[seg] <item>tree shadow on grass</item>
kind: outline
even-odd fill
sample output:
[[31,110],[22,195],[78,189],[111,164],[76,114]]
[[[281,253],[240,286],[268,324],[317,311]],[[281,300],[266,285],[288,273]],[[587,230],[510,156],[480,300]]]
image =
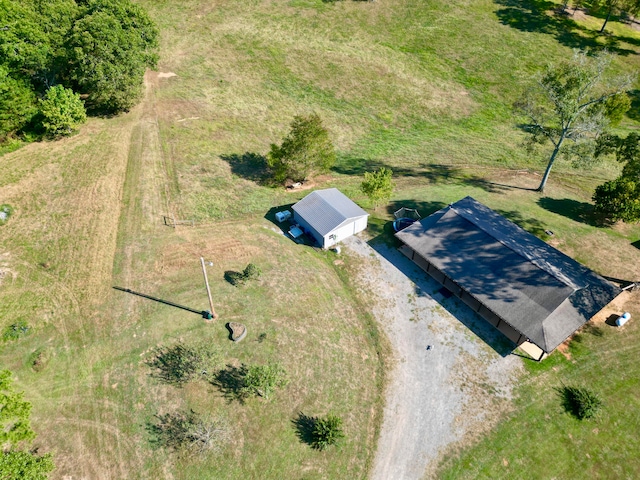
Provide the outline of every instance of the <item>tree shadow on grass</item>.
[[439,292],[444,287],[412,261],[396,249],[374,239],[368,242],[370,246],[414,283],[414,293],[419,296],[428,296],[432,298],[481,340],[494,350],[498,354],[503,357],[510,355],[516,348],[515,344],[458,298],[452,295],[447,298]]
[[308,416],[300,412],[297,418],[293,419],[292,423],[296,431],[296,434],[300,441],[309,445],[313,445],[313,432],[317,419],[317,417]]
[[594,207],[592,204],[568,198],[562,199],[556,199],[548,197],[542,197],[537,202],[539,206],[551,212],[561,215],[574,221],[594,226],[601,226],[601,223],[596,220],[594,212]]
[[247,397],[246,393],[244,389],[245,385],[245,379],[247,372],[246,366],[244,364],[239,367],[228,365],[217,373],[214,377],[211,383],[215,386],[219,388],[229,403],[235,400],[243,404]]
[[156,347],[153,351],[153,355],[145,361],[146,365],[153,369],[150,376],[173,386],[180,387],[193,378],[196,366],[191,354],[192,350],[180,342],[176,344],[169,346],[164,345]]
[[546,233],[547,231],[544,224],[535,218],[525,218],[519,211],[499,210],[494,210],[498,213],[528,232],[543,240],[547,240],[550,235]]
[[233,174],[256,183],[262,186],[273,186],[273,175],[267,163],[266,156],[259,154],[250,152],[246,152],[242,154],[226,154],[220,155],[221,159],[229,163],[231,170]]
[[359,157],[344,157],[331,169],[335,172],[346,175],[364,175],[365,172],[370,172],[378,169],[382,167],[392,169],[394,177],[413,177],[426,179],[431,183],[435,184],[444,183],[464,185],[480,188],[492,193],[499,193],[504,192],[512,188],[520,188],[491,182],[479,176],[472,174],[467,170],[455,165],[422,163],[418,164],[414,167],[403,167],[393,166],[377,160],[366,159]]
[[163,448],[167,448],[173,450],[179,450],[193,420],[194,414],[192,410],[187,412],[173,412],[162,415],[154,415],[155,421],[148,421],[146,424],[146,430],[149,436],[151,445],[154,449]]
[[[595,52],[605,48],[614,53],[621,55],[637,54],[636,51],[620,47],[620,40],[614,36],[602,34],[579,24],[565,13],[556,12],[557,4],[547,0],[495,0],[496,4],[504,6],[496,11],[496,15],[501,23],[522,31],[544,33],[555,37],[558,42],[573,49],[588,50]],[[629,41],[625,36],[624,41]],[[604,42],[599,41],[604,37]]]

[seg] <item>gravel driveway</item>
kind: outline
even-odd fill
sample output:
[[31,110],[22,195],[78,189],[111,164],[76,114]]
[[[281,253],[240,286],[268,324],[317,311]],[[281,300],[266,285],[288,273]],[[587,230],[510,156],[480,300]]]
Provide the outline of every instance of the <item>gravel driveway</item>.
[[413,263],[394,248],[383,245],[371,246],[359,237],[350,237],[344,244],[348,255],[360,257],[362,266],[354,281],[372,297],[373,313],[392,344],[395,360],[389,375],[383,423],[371,479],[376,480],[413,479],[434,478],[439,457],[447,447],[460,442],[465,443],[482,434],[493,426],[499,414],[509,408],[511,388],[522,368],[520,357],[509,355],[512,345],[492,327],[454,297],[446,298],[439,291],[441,287]]

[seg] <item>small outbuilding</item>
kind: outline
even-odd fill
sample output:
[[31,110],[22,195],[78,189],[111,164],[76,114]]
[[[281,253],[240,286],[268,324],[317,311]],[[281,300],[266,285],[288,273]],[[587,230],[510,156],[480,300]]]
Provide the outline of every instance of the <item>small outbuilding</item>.
[[294,221],[323,248],[328,248],[350,236],[364,230],[367,226],[368,214],[351,200],[336,188],[327,189],[314,191],[292,206]]
[[621,292],[618,287],[472,198],[467,197],[396,233],[396,237],[403,243],[399,250],[461,300],[534,358],[540,360],[550,353],[616,297]]

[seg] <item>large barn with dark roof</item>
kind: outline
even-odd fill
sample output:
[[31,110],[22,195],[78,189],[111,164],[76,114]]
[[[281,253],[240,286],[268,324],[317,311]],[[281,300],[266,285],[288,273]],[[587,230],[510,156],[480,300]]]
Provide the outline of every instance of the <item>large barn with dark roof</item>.
[[550,353],[610,302],[620,293],[620,289],[600,276],[472,198],[466,197],[397,233],[396,237],[404,243],[399,250],[424,270],[533,357],[540,360]]

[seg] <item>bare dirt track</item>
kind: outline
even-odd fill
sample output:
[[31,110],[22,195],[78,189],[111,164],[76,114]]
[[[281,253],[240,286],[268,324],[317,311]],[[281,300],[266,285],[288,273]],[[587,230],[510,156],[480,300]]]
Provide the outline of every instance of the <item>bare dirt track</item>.
[[372,247],[360,238],[352,237],[346,243],[348,253],[362,260],[361,270],[354,276],[356,283],[371,296],[375,316],[389,338],[394,350],[395,364],[390,373],[382,428],[371,478],[375,480],[404,480],[434,478],[438,458],[447,446],[472,439],[492,426],[500,413],[508,408],[512,385],[521,369],[521,358],[508,354],[508,347],[491,326],[453,298],[446,299],[438,292],[439,286],[409,260],[392,247],[377,244]]

